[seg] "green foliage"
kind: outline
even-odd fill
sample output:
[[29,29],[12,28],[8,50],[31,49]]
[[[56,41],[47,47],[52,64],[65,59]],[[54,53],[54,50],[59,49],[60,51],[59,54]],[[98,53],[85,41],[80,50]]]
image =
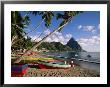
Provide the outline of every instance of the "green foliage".
[[20,40],[13,46],[11,48],[15,50],[26,49],[30,49],[34,44],[32,42],[30,37],[26,37],[28,38],[24,38]]
[[32,11],[31,13],[35,15],[36,17],[36,15],[40,15],[45,22],[45,26],[48,28],[50,26],[52,18],[54,17],[54,12],[50,11]]
[[[15,45],[11,47],[14,49],[29,49],[31,48],[36,44],[31,42],[31,38],[27,37],[28,38],[23,37],[26,35],[26,31],[25,33],[24,28],[28,27],[29,23],[30,25],[31,18],[30,20],[30,15],[29,15],[30,13],[36,16],[38,16],[39,15],[45,23],[44,23],[46,28],[50,27],[53,17],[55,17],[57,20],[60,19],[62,20],[58,27],[59,27],[67,23],[75,16],[80,13],[82,12],[78,11],[64,11],[60,13],[61,12],[57,13],[52,11],[26,11],[28,12],[25,12],[29,14],[24,16],[25,17],[21,16],[21,15],[19,11],[12,11],[11,14],[11,38],[14,42],[13,38],[14,36],[18,37],[16,38],[19,39]],[[43,42],[38,48],[38,49],[45,48],[48,50],[61,51],[68,51],[73,50],[68,46],[64,45],[59,42],[54,42],[50,43],[46,42]],[[58,31],[60,32],[63,28],[63,27]]]
[[50,42],[52,43],[47,42],[43,42],[42,44],[38,46],[38,50],[42,50],[42,48],[45,48],[46,50],[53,51],[72,51],[72,49],[68,46],[64,45],[59,42]]
[[28,24],[29,26],[30,20],[28,16],[22,17],[20,13],[21,12],[15,11],[11,11],[11,38],[12,40],[13,36],[17,36],[18,38],[22,38],[25,33],[26,32],[22,29],[25,28]]
[[[70,22],[72,18],[80,13],[82,13],[82,11],[64,11],[63,14],[59,13],[57,15],[56,19],[59,20],[57,19],[62,19],[64,20],[60,23],[59,27],[67,23],[68,22]],[[63,27],[58,31],[60,32],[63,28]]]
[[79,51],[77,52],[82,51],[84,51],[80,45],[79,45],[77,41],[76,42],[74,38],[72,38],[66,43],[68,44],[64,45],[59,42],[54,42],[48,43],[50,42],[44,42],[40,45],[38,47],[39,50],[43,50],[41,49],[44,48],[47,50],[52,51]]

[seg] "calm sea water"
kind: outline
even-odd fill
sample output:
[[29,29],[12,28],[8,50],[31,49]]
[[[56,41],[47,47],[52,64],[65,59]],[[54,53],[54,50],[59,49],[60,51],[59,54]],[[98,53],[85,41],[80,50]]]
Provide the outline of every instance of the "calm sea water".
[[[49,52],[45,54],[48,54],[46,55],[52,56],[57,58],[61,58],[67,60],[74,60],[74,62],[84,68],[86,68],[98,71],[99,73],[100,71],[100,52]],[[89,58],[88,56],[89,54]]]

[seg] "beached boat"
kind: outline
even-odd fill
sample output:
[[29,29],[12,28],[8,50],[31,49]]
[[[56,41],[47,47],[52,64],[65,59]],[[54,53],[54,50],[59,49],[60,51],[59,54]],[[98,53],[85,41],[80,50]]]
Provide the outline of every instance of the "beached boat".
[[13,64],[11,67],[11,76],[14,77],[22,77],[26,72],[28,68],[28,65],[26,64]]
[[42,60],[40,61],[45,60],[53,60],[53,58],[41,58],[31,57],[26,56],[21,60],[23,60],[35,61]]
[[28,63],[28,67],[32,68],[36,68],[40,69],[40,68],[38,63]]
[[70,64],[66,64],[63,62],[58,61],[54,62],[46,62],[42,61],[44,62],[39,62],[39,65],[42,66],[46,68],[68,68],[72,66]]

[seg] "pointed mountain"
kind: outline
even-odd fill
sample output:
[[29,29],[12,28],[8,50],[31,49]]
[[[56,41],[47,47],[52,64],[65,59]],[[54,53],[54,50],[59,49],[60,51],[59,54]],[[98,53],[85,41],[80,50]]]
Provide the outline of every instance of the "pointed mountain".
[[67,43],[66,45],[73,49],[75,51],[82,51],[83,50],[81,46],[79,45],[77,41],[74,41],[76,40],[72,37]]

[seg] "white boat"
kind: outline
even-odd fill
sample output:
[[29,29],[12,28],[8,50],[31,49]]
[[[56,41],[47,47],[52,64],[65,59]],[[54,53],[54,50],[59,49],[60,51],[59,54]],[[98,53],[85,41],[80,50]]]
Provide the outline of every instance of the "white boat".
[[67,58],[69,57],[65,57],[63,58]]
[[48,67],[49,66],[55,68],[55,67],[58,68],[67,68],[71,67],[71,65],[63,63],[64,62],[39,62],[42,64]]
[[75,58],[70,58],[73,59],[77,59]]
[[75,58],[76,57],[79,55],[75,54]]

